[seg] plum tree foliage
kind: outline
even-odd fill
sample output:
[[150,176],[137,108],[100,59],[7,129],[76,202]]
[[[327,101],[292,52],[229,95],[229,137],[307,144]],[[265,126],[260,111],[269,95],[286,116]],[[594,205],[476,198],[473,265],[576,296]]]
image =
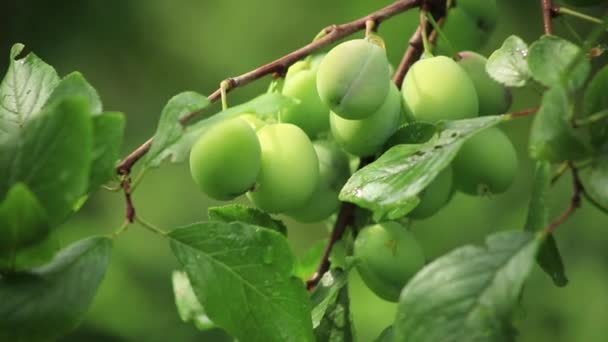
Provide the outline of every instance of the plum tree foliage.
[[[208,97],[189,91],[173,96],[162,110],[155,136],[118,162],[126,117],[120,113],[104,111],[98,92],[77,72],[62,77],[34,53],[22,54],[23,44],[15,44],[11,50],[8,70],[0,85],[0,341],[47,341],[66,335],[80,323],[106,272],[114,241],[134,222],[166,239],[180,266],[172,277],[179,317],[202,330],[219,328],[240,341],[354,341],[350,310],[349,273],[357,271],[369,289],[381,299],[398,303],[395,319],[376,341],[514,341],[513,315],[524,293],[522,289],[535,261],[560,286],[567,285],[566,271],[554,236],[557,228],[584,202],[608,213],[608,66],[598,63],[607,23],[586,13],[542,0],[544,35],[530,44],[513,35],[487,58],[478,52],[495,29],[500,13],[495,0],[420,1],[397,0],[392,4],[352,22],[325,28],[313,42],[270,63],[225,81]],[[465,245],[433,260],[426,260],[424,246],[416,238],[418,220],[432,220],[458,192],[487,202],[508,191],[526,164],[501,123],[533,115],[527,140],[529,156],[536,164],[528,214],[523,229],[488,235],[483,246]],[[142,219],[134,192],[145,171],[167,162],[189,164],[192,181],[206,196],[221,201],[249,199],[248,205],[232,203],[208,209],[208,219],[165,231]],[[108,237],[87,238],[60,250],[56,232],[100,188],[123,192],[126,222]],[[406,10],[420,10],[420,24],[399,64],[388,59],[380,23]],[[305,223],[323,223],[332,227],[328,241],[316,245],[300,259],[294,257],[287,240],[286,217]],[[597,25],[581,47],[553,34],[551,20],[558,15],[571,15]],[[548,200],[551,182],[567,172],[572,173],[572,197],[565,211],[550,221]],[[226,98],[231,90],[270,74],[275,78],[267,93],[230,108]],[[510,111],[512,103],[511,87],[527,87],[543,94],[537,106]],[[194,123],[189,121],[220,99],[223,108]],[[579,6],[606,5],[603,0],[563,0],[564,4]],[[365,37],[341,40],[365,28]],[[460,229],[466,229],[466,222],[453,222]]]

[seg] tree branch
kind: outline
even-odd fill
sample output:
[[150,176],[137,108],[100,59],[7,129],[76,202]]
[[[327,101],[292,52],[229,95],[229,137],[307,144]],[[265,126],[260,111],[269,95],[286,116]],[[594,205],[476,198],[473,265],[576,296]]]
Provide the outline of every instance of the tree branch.
[[[376,23],[376,27],[382,22],[396,15],[421,5],[424,0],[398,0],[393,3],[381,9],[366,16],[345,24],[328,26],[324,29],[325,35],[307,45],[269,63],[238,76],[226,79],[229,85],[226,91],[230,91],[235,88],[243,86],[253,81],[274,73],[284,74],[288,67],[310,54],[343,38],[366,28],[366,21],[372,20]],[[152,143],[152,137],[129,154],[117,165],[116,169],[118,174],[125,175],[129,174],[134,164],[147,153]],[[197,111],[185,115],[179,122],[185,124],[201,113]],[[219,88],[207,97],[212,103],[216,101],[220,98],[221,92]]]
[[541,4],[543,16],[544,31],[546,35],[551,35],[553,32],[552,18],[554,15],[554,10],[553,1],[551,0],[541,0]]
[[584,188],[580,179],[579,175],[578,170],[574,164],[570,162],[568,162],[569,167],[571,171],[572,177],[572,181],[573,193],[569,205],[564,212],[560,215],[546,227],[544,228],[543,233],[546,235],[553,233],[554,230],[562,224],[580,207],[582,194],[584,193]]

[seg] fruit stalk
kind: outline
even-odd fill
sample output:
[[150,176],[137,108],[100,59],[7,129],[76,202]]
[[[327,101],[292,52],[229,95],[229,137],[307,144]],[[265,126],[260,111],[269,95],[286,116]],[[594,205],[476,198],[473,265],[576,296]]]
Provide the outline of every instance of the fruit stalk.
[[551,0],[541,0],[542,11],[543,15],[543,19],[544,33],[547,35],[551,35],[553,31],[552,19],[553,15],[553,1]]

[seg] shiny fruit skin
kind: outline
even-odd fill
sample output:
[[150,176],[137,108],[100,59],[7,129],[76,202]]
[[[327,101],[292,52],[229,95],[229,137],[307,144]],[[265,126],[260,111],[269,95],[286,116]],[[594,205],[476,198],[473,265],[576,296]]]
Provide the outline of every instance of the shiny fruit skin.
[[420,195],[420,201],[416,208],[409,213],[407,217],[414,219],[424,219],[433,215],[441,209],[449,200],[452,194],[453,182],[453,174],[451,166],[448,166],[436,176],[436,177],[426,188]]
[[356,267],[366,285],[377,295],[386,300],[396,302],[402,289],[410,278],[424,266],[425,260],[423,251],[419,243],[410,231],[400,224],[395,222],[385,222],[365,227],[359,233],[354,244],[354,255],[356,259]]
[[357,156],[367,156],[372,155],[379,151],[385,143],[397,129],[403,119],[401,97],[399,91],[395,85],[391,82],[389,93],[384,103],[377,111],[366,118],[361,120],[348,120],[343,118],[332,112],[330,115],[330,124],[332,135],[341,147],[346,151]]
[[511,105],[512,99],[511,91],[490,77],[486,70],[487,59],[483,56],[474,52],[468,51],[464,51],[457,54],[458,59],[457,63],[462,67],[472,81],[478,96],[479,110],[479,115],[490,115],[503,114],[507,112]]
[[319,179],[319,168],[317,155],[309,138],[300,128],[292,124],[278,123],[265,126],[257,132],[261,147],[261,166],[255,189],[248,193],[248,197],[258,208],[271,213],[279,213],[293,210],[304,205],[311,197],[317,187]]
[[389,91],[389,65],[385,50],[380,46],[365,39],[356,39],[339,44],[330,51],[320,63],[317,76],[317,90],[322,101],[328,105],[330,110],[344,118],[352,120],[365,118],[375,112],[383,103]]
[[340,203],[338,196],[341,189],[346,182],[350,175],[349,159],[347,155],[337,146],[335,142],[324,140],[320,140],[313,143],[319,162],[319,182],[317,188],[312,196],[304,206],[288,213],[288,215],[300,222],[307,223],[322,221],[330,216],[338,210]]
[[190,155],[190,169],[193,179],[208,196],[217,200],[229,200],[243,194],[253,186],[260,170],[261,158],[261,148],[255,132],[249,124],[242,119],[236,118],[223,121],[213,126],[201,136],[192,148]]
[[283,94],[295,98],[301,102],[280,112],[279,118],[280,122],[295,124],[303,130],[309,137],[313,138],[329,129],[329,107],[322,101],[318,94],[316,85],[317,73],[317,68],[310,68],[291,73],[290,77],[286,79],[282,90]]
[[403,98],[416,121],[435,123],[441,120],[456,120],[474,117],[478,115],[479,107],[477,94],[473,83],[464,70],[453,60],[444,56],[439,56],[421,60],[415,63],[406,75],[402,88]]
[[517,169],[518,164],[517,155],[514,147],[509,138],[499,129],[494,127],[483,130],[467,140],[463,145],[452,163],[454,171],[454,183],[458,190],[471,195],[498,194],[506,191],[513,182]]

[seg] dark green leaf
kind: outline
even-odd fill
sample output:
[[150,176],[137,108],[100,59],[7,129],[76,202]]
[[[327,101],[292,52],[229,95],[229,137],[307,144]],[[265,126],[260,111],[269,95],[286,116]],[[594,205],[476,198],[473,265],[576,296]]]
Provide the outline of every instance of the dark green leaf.
[[15,272],[24,271],[46,264],[53,259],[57,252],[62,248],[57,234],[50,233],[41,241],[31,245],[19,249],[17,253],[12,256],[0,256],[0,269],[10,270]]
[[6,75],[0,84],[0,144],[19,135],[22,127],[30,120],[37,116],[42,107],[59,81],[56,71],[49,65],[32,53],[20,59],[16,59],[24,48],[24,44],[16,44],[11,47],[10,62]]
[[0,341],[45,341],[54,340],[70,331],[79,324],[87,310],[105,273],[112,247],[112,241],[107,238],[98,237],[82,240],[71,245],[58,254],[52,262],[28,272],[9,275],[0,278]]
[[176,304],[180,318],[185,322],[191,322],[200,330],[207,330],[215,327],[214,323],[209,318],[206,314],[202,306],[196,297],[186,273],[179,271],[173,271],[172,280]]
[[437,126],[429,123],[421,122],[411,122],[413,123],[408,123],[398,129],[391,137],[386,143],[387,149],[396,145],[401,144],[421,144],[425,143],[431,139],[437,132]]
[[11,187],[6,196],[0,203],[0,256],[5,256],[14,257],[14,254],[18,248],[30,245],[45,238],[49,230],[47,214],[37,199],[23,183],[17,183]]
[[[147,167],[156,167],[160,165],[164,159],[172,155],[171,148],[176,144],[178,144],[184,132],[184,128],[179,120],[186,115],[193,112],[199,111],[207,107],[210,103],[207,97],[194,92],[188,91],[179,94],[170,99],[162,111],[157,130],[154,136],[154,139],[149,151],[143,161]],[[174,155],[172,161],[176,162],[180,161],[180,157]]]
[[324,274],[314,291],[311,295],[311,299],[313,307],[312,314],[313,325],[317,341],[346,342],[354,341],[354,334],[350,309],[350,303],[347,285],[347,273],[340,269],[335,269]]
[[501,122],[504,118],[500,116],[488,116],[473,119],[445,122],[438,138],[422,145],[398,145],[392,148],[382,155],[378,160],[356,172],[349,180],[340,193],[340,199],[374,211],[377,221],[385,217],[392,219],[405,215],[417,205],[419,200],[417,196],[453,159],[463,143],[470,137],[481,130],[491,127]]
[[0,144],[0,196],[4,195],[13,184],[20,182],[25,183],[38,199],[49,217],[49,221],[52,227],[60,223],[68,216],[77,200],[86,192],[90,170],[92,135],[91,119],[86,99],[81,98],[71,98],[44,109],[42,113],[27,123],[18,134]]
[[[584,95],[583,104],[583,117],[587,118],[602,111],[608,110],[608,80],[608,65],[605,66],[596,74],[587,87]],[[608,115],[605,115],[602,119],[590,125],[591,140],[595,147],[599,149],[603,153],[608,153]]]
[[532,77],[547,87],[552,87],[559,84],[564,85],[568,84],[568,88],[574,90],[580,88],[585,82],[591,69],[591,66],[589,61],[578,46],[561,38],[554,36],[544,36],[530,46],[528,57],[528,65]]
[[509,87],[521,87],[525,85],[530,77],[530,73],[526,59],[528,52],[528,46],[522,39],[516,36],[511,36],[506,39],[501,48],[497,50],[490,56],[486,65],[486,70],[491,77],[497,81]]
[[[549,223],[549,209],[547,205],[547,199],[551,183],[551,167],[549,163],[545,162],[538,162],[537,165],[531,199],[529,206],[527,220],[524,229],[531,232],[538,232],[545,228]],[[552,279],[555,285],[560,287],[565,286],[568,282],[565,272],[565,268],[556,242],[554,236],[551,234],[546,237],[541,246],[537,257],[537,261],[539,265]]]
[[603,155],[593,160],[591,167],[588,168],[581,171],[581,180],[584,186],[587,198],[595,205],[599,208],[607,212],[608,212],[608,156]]
[[296,262],[294,269],[294,274],[301,279],[305,280],[311,277],[315,272],[319,264],[324,251],[327,244],[327,238],[322,240],[318,241],[301,256]]
[[495,234],[487,238],[485,247],[465,246],[435,260],[418,273],[406,286],[401,294],[394,328],[395,340],[400,341],[434,342],[439,341],[512,341],[514,332],[511,319],[523,285],[533,265],[540,240],[530,232],[510,231]]
[[268,214],[256,208],[252,208],[237,204],[230,204],[219,207],[212,207],[208,208],[208,214],[209,220],[226,222],[228,223],[238,221],[259,226],[277,231],[284,235],[287,235],[287,229],[283,222],[275,219]]
[[534,117],[531,130],[529,145],[530,156],[534,159],[555,162],[560,162],[566,160],[579,160],[588,156],[590,150],[578,132],[574,131],[570,123],[572,116],[572,104],[569,99],[566,90],[560,86],[556,86],[546,91],[543,97],[541,107]]
[[186,272],[196,295],[211,320],[239,340],[248,341],[313,341],[312,326],[310,315],[310,303],[303,282],[292,275],[293,265],[293,258],[285,237],[276,231],[241,223],[203,222],[174,230],[169,235],[173,252]]
[[394,329],[392,325],[384,329],[377,339],[375,339],[374,342],[393,342],[394,340],[394,335],[393,331]]
[[73,72],[62,79],[54,89],[46,103],[45,106],[48,106],[56,104],[68,97],[80,96],[88,100],[90,111],[93,114],[101,114],[103,109],[101,100],[97,92],[93,86],[89,84],[82,74],[78,72]]
[[123,140],[125,125],[125,119],[123,113],[113,112],[107,112],[99,115],[92,118],[94,138],[93,136],[92,164],[89,180],[89,192],[94,190],[111,179],[115,173],[114,167],[119,157],[120,150]]

